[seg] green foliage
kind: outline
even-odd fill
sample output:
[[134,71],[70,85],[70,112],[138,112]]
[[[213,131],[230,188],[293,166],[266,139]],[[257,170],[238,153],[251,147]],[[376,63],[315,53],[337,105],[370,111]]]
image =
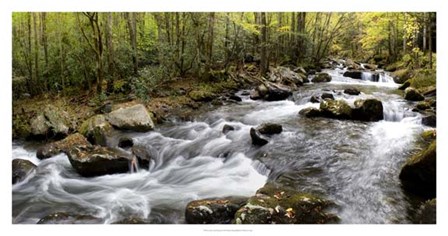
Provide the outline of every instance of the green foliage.
[[436,71],[432,69],[422,69],[414,72],[414,74],[410,81],[411,82],[411,86],[417,89],[421,89],[427,87],[436,85]]

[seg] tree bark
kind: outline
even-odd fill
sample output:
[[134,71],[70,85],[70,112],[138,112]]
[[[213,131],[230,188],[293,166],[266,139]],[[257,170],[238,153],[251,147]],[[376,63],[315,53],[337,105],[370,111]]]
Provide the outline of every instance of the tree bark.
[[267,27],[266,14],[265,12],[261,12],[260,16],[261,20],[261,49],[260,72],[263,77],[267,72],[269,64],[267,56]]

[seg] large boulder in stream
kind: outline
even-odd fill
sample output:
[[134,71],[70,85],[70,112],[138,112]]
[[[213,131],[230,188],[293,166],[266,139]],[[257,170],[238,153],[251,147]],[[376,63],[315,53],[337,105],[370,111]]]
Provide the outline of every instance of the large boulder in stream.
[[46,159],[61,153],[69,149],[73,146],[82,145],[90,145],[90,144],[84,136],[78,133],[76,133],[66,137],[65,139],[47,144],[37,149],[36,156],[40,159]]
[[336,100],[324,99],[320,104],[320,108],[322,116],[330,118],[343,119],[350,119],[352,116],[352,108],[343,100]]
[[252,196],[243,207],[238,210],[235,215],[235,224],[314,224],[337,223],[340,219],[333,214],[328,212],[329,208],[335,204],[329,201],[310,194],[297,192],[291,189],[281,188],[277,187],[270,183],[269,183],[257,191],[255,196]]
[[106,147],[96,146],[88,145],[90,146],[75,146],[68,150],[66,153],[72,166],[76,172],[85,177],[91,177],[104,175],[108,174],[125,173],[130,170],[131,162],[135,161],[132,155],[125,152],[119,149]]
[[270,135],[276,134],[280,134],[282,131],[283,130],[281,125],[272,123],[263,123],[257,127],[257,129],[261,134]]
[[320,73],[316,75],[312,80],[313,83],[316,83],[329,82],[333,79],[332,78],[328,73]]
[[367,121],[378,121],[383,119],[384,118],[383,111],[383,106],[381,101],[374,99],[368,99],[364,100],[356,100],[354,104],[356,106],[355,107],[352,111],[352,118],[356,120]]
[[408,80],[407,80],[401,85],[400,85],[398,89],[400,90],[404,90],[411,86],[411,82]]
[[52,105],[47,105],[43,110],[43,112],[39,114],[31,120],[30,125],[31,123],[31,136],[38,138],[62,138],[68,135],[71,127],[72,126],[67,112]]
[[348,71],[344,72],[343,76],[345,77],[349,77],[355,79],[362,79],[362,73],[364,72],[360,71]]
[[405,92],[404,99],[411,101],[422,101],[424,100],[424,96],[418,92],[415,88],[409,87],[405,89]]
[[36,165],[35,165],[30,161],[22,159],[14,159],[12,162],[12,184],[14,184],[23,181],[36,167]]
[[268,101],[278,101],[287,99],[288,97],[292,95],[291,89],[285,86],[280,84],[268,83],[265,83],[261,84],[251,91],[250,96],[250,98],[254,100],[261,99]]
[[251,128],[250,131],[250,136],[252,140],[252,144],[258,146],[262,146],[267,144],[269,142],[264,138],[263,138],[259,131],[257,129],[253,128]]
[[186,207],[185,214],[185,219],[187,223],[192,224],[227,224],[232,223],[236,212],[244,205],[245,205],[248,198],[246,197],[226,197],[228,198],[210,199],[206,199],[193,201],[188,203]]
[[436,141],[433,141],[429,146],[429,147],[416,154],[407,160],[400,173],[399,177],[401,181],[402,186],[405,190],[409,192],[423,197],[428,199],[436,197]]
[[272,68],[270,71],[269,77],[269,81],[279,84],[283,84],[288,86],[295,85],[299,86],[303,85],[303,77],[299,74],[286,67],[278,66],[280,67]]
[[37,223],[38,224],[101,224],[103,220],[99,218],[89,215],[76,214],[63,212],[56,212],[48,215],[40,219]]
[[154,124],[146,108],[142,104],[133,105],[128,107],[123,107],[115,110],[108,114],[107,117],[108,122],[113,126],[119,129],[126,130],[130,130],[140,132],[144,132],[152,130],[154,128]]
[[107,146],[108,142],[106,141],[110,134],[113,129],[111,125],[106,119],[107,118],[103,115],[96,115],[83,122],[79,130],[79,132],[87,138],[92,144],[96,145]]

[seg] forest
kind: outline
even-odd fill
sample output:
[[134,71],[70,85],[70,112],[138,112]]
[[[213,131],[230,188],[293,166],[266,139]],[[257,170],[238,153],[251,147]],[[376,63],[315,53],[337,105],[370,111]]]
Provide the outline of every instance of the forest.
[[436,224],[436,121],[437,17],[435,12],[12,12],[12,224],[359,224]]

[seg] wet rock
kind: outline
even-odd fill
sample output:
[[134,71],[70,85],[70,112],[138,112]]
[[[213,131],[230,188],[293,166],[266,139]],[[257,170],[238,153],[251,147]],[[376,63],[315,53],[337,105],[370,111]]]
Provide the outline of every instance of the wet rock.
[[153,157],[157,156],[157,152],[152,146],[148,145],[145,146],[141,145],[134,145],[132,148],[132,152],[135,157],[136,157],[140,168],[147,169],[149,168],[149,165]]
[[226,197],[228,198],[212,199],[206,199],[193,201],[188,203],[186,208],[185,215],[186,222],[190,224],[227,224],[231,223],[237,210],[243,206],[246,202],[248,198],[244,197]]
[[364,72],[360,71],[348,71],[344,72],[343,76],[345,77],[349,77],[355,79],[362,79],[362,73]]
[[288,85],[288,86],[293,84],[299,86],[303,85],[303,80],[301,76],[297,73],[286,67],[279,66],[279,67],[271,69],[269,77],[269,81],[279,84]]
[[62,212],[56,212],[46,216],[38,221],[37,224],[101,224],[102,220],[93,216],[89,215],[74,214]]
[[412,75],[412,70],[406,69],[401,69],[393,72],[392,75],[394,82],[398,84],[402,84],[406,82],[407,80],[411,79]]
[[437,118],[435,114],[428,114],[430,115],[426,115],[422,117],[422,124],[427,126],[434,127],[435,129],[436,125],[436,122]]
[[263,123],[257,127],[257,131],[261,133],[261,134],[268,135],[278,134],[282,132],[282,130],[283,130],[281,125],[272,123]]
[[275,101],[284,100],[291,96],[292,94],[291,90],[287,87],[283,85],[271,83],[266,83],[258,86],[253,90],[251,92],[250,98],[254,100],[261,99],[268,101]]
[[341,100],[334,100],[324,99],[320,104],[320,108],[322,116],[330,118],[343,119],[350,119],[352,115],[352,110],[351,108],[345,101]]
[[200,102],[207,102],[211,101],[215,98],[217,97],[216,94],[213,93],[208,91],[200,90],[194,90],[190,92],[189,91],[188,95],[193,101]]
[[299,111],[299,115],[304,116],[308,118],[317,117],[321,116],[321,111],[318,109],[310,107],[306,108],[305,108]]
[[104,175],[111,174],[121,173],[125,173],[129,171],[129,164],[133,159],[132,155],[118,149],[114,148],[105,147],[97,146],[75,146],[65,152],[67,155],[72,166],[76,172],[85,177],[91,177]]
[[250,95],[250,91],[246,90],[243,90],[241,93],[242,96],[249,96]]
[[367,99],[365,100],[356,100],[354,104],[356,106],[355,107],[352,111],[352,115],[353,119],[357,120],[366,121],[378,121],[383,119],[384,118],[383,111],[383,106],[381,101],[374,99]]
[[62,138],[68,135],[71,126],[70,121],[66,112],[52,105],[46,105],[42,113],[37,115],[36,117],[31,120],[31,135],[38,138]]
[[405,89],[405,94],[404,98],[407,100],[412,101],[423,101],[424,99],[423,95],[422,95],[415,89],[411,87],[409,87]]
[[402,186],[405,190],[409,192],[423,197],[428,199],[436,197],[436,141],[433,141],[429,146],[429,147],[416,154],[407,160],[405,164],[401,170],[399,177],[401,181]]
[[333,95],[334,94],[328,93],[323,93],[321,96],[322,99],[327,99],[334,100],[335,99]]
[[242,98],[236,95],[231,95],[230,94],[229,99],[237,102],[241,102],[242,100]]
[[223,126],[223,128],[222,132],[225,134],[226,134],[230,131],[236,130],[235,129],[233,126],[226,124]]
[[268,141],[266,139],[262,138],[261,134],[254,128],[251,128],[250,131],[250,135],[252,140],[252,144],[258,146],[262,146],[268,143]]
[[411,84],[409,80],[406,81],[397,89],[404,90],[409,87],[410,87]]
[[12,161],[12,184],[14,184],[22,181],[37,167],[33,163],[27,160],[21,159],[15,159],[13,160]]
[[133,139],[129,137],[122,137],[119,139],[118,146],[118,147],[123,148],[131,148],[134,144]]
[[371,64],[363,64],[364,68],[368,70],[375,70],[379,67],[377,65]]
[[427,97],[435,97],[436,95],[436,86],[434,85],[432,86],[431,86],[427,88],[424,89],[424,91],[422,91],[422,94]]
[[427,109],[430,109],[431,106],[430,105],[428,102],[422,101],[423,102],[419,102],[416,106],[417,109],[423,111]]
[[320,73],[318,74],[314,77],[312,81],[314,83],[329,82],[333,79],[332,78],[328,73]]
[[111,223],[114,224],[149,224],[151,223],[141,218],[137,217],[128,217],[123,219],[122,219],[118,221]]
[[256,195],[250,198],[247,203],[236,212],[235,217],[235,224],[315,224],[336,223],[340,220],[338,217],[328,212],[329,208],[334,205],[332,202],[306,193],[302,193],[289,189],[277,187],[269,183],[257,191]]
[[144,132],[152,130],[154,128],[154,124],[148,112],[145,107],[141,104],[131,106],[117,109],[108,114],[107,117],[108,122],[113,126],[119,129],[130,130],[140,132]]
[[434,197],[434,199],[426,201],[427,202],[423,203],[417,212],[414,222],[418,224],[436,224],[436,200]]
[[107,140],[110,135],[110,133],[113,129],[109,122],[106,121],[106,117],[103,115],[95,115],[82,123],[81,127],[79,128],[79,132],[87,138],[92,144],[96,145],[107,146],[108,142]]
[[345,94],[354,95],[359,95],[360,93],[360,91],[358,89],[354,88],[348,88],[343,91]]
[[310,102],[313,103],[320,103],[320,98],[317,96],[313,95],[312,97],[311,95]]
[[39,148],[36,153],[37,158],[41,159],[46,159],[61,153],[69,149],[73,146],[82,145],[90,145],[90,144],[84,136],[78,133],[76,133],[66,137],[65,139],[47,144]]

